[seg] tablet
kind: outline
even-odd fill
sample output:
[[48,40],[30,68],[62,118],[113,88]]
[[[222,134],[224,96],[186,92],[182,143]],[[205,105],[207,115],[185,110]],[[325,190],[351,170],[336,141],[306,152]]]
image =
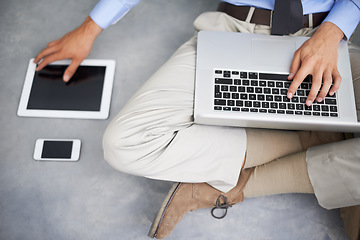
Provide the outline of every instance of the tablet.
[[18,116],[35,117],[68,118],[93,119],[108,119],[115,69],[115,60],[101,60],[87,59],[83,61],[70,81],[66,83],[62,80],[63,74],[70,63],[70,60],[61,60],[50,64],[40,71],[35,71],[37,64],[33,63],[34,59],[31,59],[29,64],[19,105],[18,112]]

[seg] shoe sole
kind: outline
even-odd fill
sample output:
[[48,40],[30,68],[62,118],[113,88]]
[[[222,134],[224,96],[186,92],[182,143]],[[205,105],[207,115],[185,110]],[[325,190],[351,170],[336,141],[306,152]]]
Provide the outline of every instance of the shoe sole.
[[174,195],[178,189],[180,187],[181,183],[175,183],[170,190],[167,195],[161,206],[159,211],[153,222],[148,234],[149,237],[152,238],[156,237],[156,235],[158,231],[162,221],[165,213]]

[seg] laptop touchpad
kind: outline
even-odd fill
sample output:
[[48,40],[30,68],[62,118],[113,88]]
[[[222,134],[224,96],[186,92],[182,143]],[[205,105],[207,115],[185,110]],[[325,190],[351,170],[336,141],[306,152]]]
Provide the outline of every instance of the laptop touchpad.
[[281,67],[286,67],[286,70],[290,68],[291,63],[296,47],[295,41],[291,39],[270,39],[254,38],[252,41],[252,64],[255,66]]

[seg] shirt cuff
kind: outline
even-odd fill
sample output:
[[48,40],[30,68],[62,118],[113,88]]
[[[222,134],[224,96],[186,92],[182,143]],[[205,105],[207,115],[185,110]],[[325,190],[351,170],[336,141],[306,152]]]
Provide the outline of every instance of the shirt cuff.
[[91,19],[98,25],[103,29],[105,29],[119,21],[129,10],[140,2],[140,0],[128,1],[127,2],[115,0],[100,0],[98,3],[91,12],[90,15]]
[[340,28],[343,32],[346,38],[349,39],[352,34],[357,26],[360,20],[360,11],[359,6],[358,6],[352,1],[344,1],[338,0],[340,1],[336,1],[330,12],[326,18],[325,18],[324,22],[326,21],[331,22]]

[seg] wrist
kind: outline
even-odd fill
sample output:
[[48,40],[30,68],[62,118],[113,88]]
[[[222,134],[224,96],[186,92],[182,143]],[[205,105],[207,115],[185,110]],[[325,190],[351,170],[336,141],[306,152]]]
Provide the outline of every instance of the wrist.
[[313,37],[317,38],[321,38],[328,41],[328,42],[337,46],[340,41],[344,38],[344,34],[341,29],[334,24],[330,22],[323,22],[315,33]]
[[90,16],[88,16],[83,23],[82,26],[83,29],[86,34],[94,39],[104,30],[92,20]]

